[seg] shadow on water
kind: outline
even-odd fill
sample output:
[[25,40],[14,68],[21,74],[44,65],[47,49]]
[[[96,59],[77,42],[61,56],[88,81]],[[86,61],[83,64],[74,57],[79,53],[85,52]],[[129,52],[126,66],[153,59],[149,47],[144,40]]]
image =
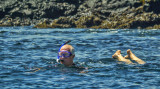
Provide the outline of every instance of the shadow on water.
[[[147,30],[143,29],[139,30],[135,29],[116,29],[118,30],[110,29],[76,29],[72,28],[68,29],[32,29],[32,27],[1,27],[0,30],[0,76],[1,80],[0,82],[1,88],[64,88],[146,88],[144,87],[153,88],[159,88],[160,78],[159,74],[160,72],[159,64],[160,56],[160,34],[160,30]],[[57,52],[60,46],[67,40],[73,40],[70,44],[74,46],[76,51],[76,56],[74,60],[75,64],[80,67],[66,67],[60,64],[56,64]],[[142,65],[138,64],[130,65],[114,60],[112,56],[118,49],[122,51],[123,56],[127,55],[126,50],[131,49],[135,55],[147,62],[146,64]]]

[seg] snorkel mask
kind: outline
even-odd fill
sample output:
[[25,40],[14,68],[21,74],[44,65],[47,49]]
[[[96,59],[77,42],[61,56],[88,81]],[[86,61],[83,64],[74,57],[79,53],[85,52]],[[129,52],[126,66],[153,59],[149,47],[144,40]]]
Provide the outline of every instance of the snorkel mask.
[[62,57],[68,57],[72,55],[72,53],[67,51],[62,51],[64,50],[60,51],[60,50],[63,46],[71,42],[71,40],[68,41],[61,45],[61,47],[59,49],[57,59],[58,64],[61,60],[60,61],[60,57],[64,56]]

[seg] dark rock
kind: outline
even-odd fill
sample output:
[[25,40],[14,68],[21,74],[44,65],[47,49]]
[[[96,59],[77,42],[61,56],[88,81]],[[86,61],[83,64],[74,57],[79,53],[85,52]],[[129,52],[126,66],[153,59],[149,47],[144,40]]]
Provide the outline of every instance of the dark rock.
[[4,9],[0,9],[0,20],[2,17],[3,19],[6,14],[3,10]]
[[135,2],[132,7],[138,8],[136,7],[142,6],[142,3],[138,2]]
[[19,11],[17,12],[10,13],[12,14],[10,16],[13,18],[18,17],[23,18],[24,17],[24,13]]
[[147,3],[144,7],[144,11],[148,12],[152,12],[152,11],[157,14],[159,14],[160,13],[160,9],[157,8],[160,8],[160,1],[151,1]]

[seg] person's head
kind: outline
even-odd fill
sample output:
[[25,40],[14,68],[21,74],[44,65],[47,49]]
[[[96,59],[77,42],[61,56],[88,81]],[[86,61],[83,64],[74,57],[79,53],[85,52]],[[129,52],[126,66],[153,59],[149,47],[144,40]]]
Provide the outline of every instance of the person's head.
[[66,66],[71,66],[73,64],[73,60],[75,56],[74,49],[71,45],[65,44],[67,45],[62,46],[58,54],[58,55],[60,58],[60,62]]

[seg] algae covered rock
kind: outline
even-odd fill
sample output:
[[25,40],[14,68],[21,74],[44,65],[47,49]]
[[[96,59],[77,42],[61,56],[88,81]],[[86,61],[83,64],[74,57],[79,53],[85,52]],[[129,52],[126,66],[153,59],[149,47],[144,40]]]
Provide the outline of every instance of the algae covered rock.
[[74,20],[73,18],[67,17],[61,17],[55,20],[50,24],[51,28],[68,28],[75,27]]
[[75,27],[74,20],[73,18],[65,17],[61,17],[57,19],[56,19],[51,22],[49,22],[46,20],[42,22],[41,22],[33,27],[36,28],[68,28]]
[[41,22],[34,26],[34,28],[46,28],[50,27],[48,23],[47,25],[47,20],[43,20],[45,21]]
[[77,28],[90,28],[91,27],[100,25],[102,22],[102,20],[100,18],[93,15],[89,16],[84,16],[80,17],[80,19],[75,22]]

